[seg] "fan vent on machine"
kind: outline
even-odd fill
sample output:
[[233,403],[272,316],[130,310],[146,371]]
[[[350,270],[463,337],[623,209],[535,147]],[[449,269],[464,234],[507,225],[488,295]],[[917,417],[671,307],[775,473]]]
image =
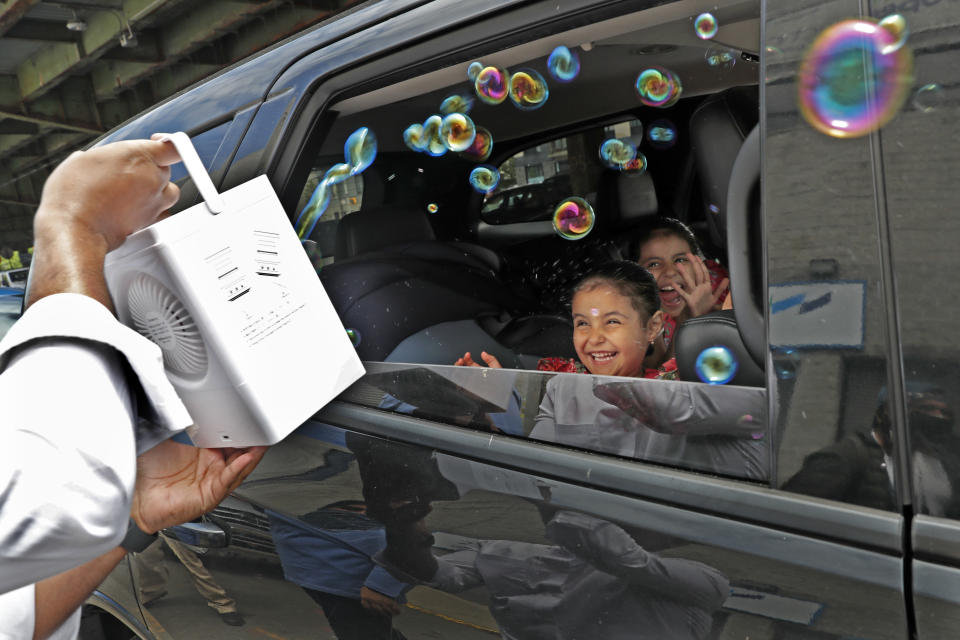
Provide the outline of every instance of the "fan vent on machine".
[[192,317],[178,297],[156,279],[141,272],[133,280],[127,293],[129,311],[136,330],[159,346],[167,369],[186,377],[200,377],[206,372],[208,360],[203,339]]

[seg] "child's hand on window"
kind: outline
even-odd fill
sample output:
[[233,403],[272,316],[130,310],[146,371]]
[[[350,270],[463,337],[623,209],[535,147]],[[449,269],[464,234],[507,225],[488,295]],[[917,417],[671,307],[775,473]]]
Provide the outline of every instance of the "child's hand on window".
[[481,358],[485,364],[483,365],[477,363],[473,360],[470,352],[466,352],[463,357],[457,359],[454,364],[456,366],[466,366],[481,367],[485,366],[491,368],[503,368],[496,357],[484,351],[480,354]]

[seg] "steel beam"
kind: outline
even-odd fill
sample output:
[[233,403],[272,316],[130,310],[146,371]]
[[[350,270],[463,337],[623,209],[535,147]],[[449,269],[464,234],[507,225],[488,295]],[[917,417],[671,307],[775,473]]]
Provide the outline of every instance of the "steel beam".
[[7,0],[0,3],[0,36],[2,36],[15,25],[30,8],[39,2],[39,0]]

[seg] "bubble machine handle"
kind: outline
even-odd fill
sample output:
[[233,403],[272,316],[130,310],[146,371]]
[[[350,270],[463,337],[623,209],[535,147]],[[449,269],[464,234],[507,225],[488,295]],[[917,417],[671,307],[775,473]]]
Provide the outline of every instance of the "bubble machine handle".
[[177,150],[188,173],[193,181],[211,213],[216,214],[221,213],[225,207],[223,200],[206,171],[188,135],[182,131],[169,134],[162,134],[161,142],[171,142]]

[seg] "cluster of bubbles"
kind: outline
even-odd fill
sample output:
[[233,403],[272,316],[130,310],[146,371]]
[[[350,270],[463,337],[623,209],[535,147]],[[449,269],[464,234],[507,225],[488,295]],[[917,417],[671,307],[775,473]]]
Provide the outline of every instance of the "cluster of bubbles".
[[904,103],[913,81],[913,55],[905,45],[908,32],[903,16],[891,15],[878,22],[868,19],[848,19],[832,25],[819,34],[803,58],[798,76],[799,110],[809,124],[823,133],[838,138],[851,138],[865,135],[882,127],[894,117]]
[[708,384],[725,384],[731,381],[735,375],[738,367],[738,363],[733,353],[726,346],[714,346],[704,349],[698,356],[695,363],[695,369],[698,376],[702,381]]
[[552,220],[553,228],[560,237],[569,240],[578,240],[584,237],[593,229],[595,222],[595,214],[591,205],[581,197],[570,197],[563,201],[555,208]]
[[403,133],[403,140],[409,149],[419,152],[423,152],[435,157],[444,155],[448,151],[461,152],[470,149],[474,142],[477,130],[476,126],[472,120],[467,114],[460,112],[452,112],[444,116],[436,115],[430,116],[422,125],[414,123],[405,129]]
[[670,148],[676,143],[677,137],[677,133],[676,128],[672,122],[666,119],[660,119],[651,123],[647,129],[646,135],[647,139],[651,146],[657,149],[666,149]]
[[532,110],[543,106],[549,96],[549,88],[543,76],[533,69],[524,69],[511,74],[509,84],[509,96],[514,105],[523,110]]
[[555,48],[547,59],[547,69],[551,76],[558,81],[563,83],[570,82],[576,78],[580,70],[580,62],[578,56],[567,47],[562,45]]
[[608,168],[623,171],[644,171],[647,165],[646,158],[636,147],[631,141],[614,138],[610,138],[601,143],[599,150],[599,156],[602,164]]
[[702,13],[696,17],[694,23],[695,33],[700,39],[707,40],[711,39],[718,33],[718,24],[716,18],[710,13]]
[[481,165],[474,168],[471,172],[469,177],[469,181],[472,187],[478,192],[484,194],[489,193],[495,189],[499,183],[500,179],[500,173],[497,168],[489,165]]
[[356,349],[361,343],[362,337],[359,331],[353,328],[346,328],[346,333],[352,344]]
[[682,90],[682,86],[678,77],[671,71],[658,67],[652,67],[644,70],[638,75],[635,86],[641,102],[647,106],[665,108],[673,106],[679,100]]
[[736,65],[737,57],[737,52],[724,47],[711,47],[704,53],[704,59],[709,66],[724,69],[729,69]]
[[344,154],[345,162],[337,164],[330,168],[316,186],[307,203],[298,215],[295,224],[299,238],[303,239],[309,237],[320,218],[329,206],[333,186],[361,173],[374,162],[377,152],[377,140],[373,132],[368,127],[361,127],[350,134],[344,145]]

